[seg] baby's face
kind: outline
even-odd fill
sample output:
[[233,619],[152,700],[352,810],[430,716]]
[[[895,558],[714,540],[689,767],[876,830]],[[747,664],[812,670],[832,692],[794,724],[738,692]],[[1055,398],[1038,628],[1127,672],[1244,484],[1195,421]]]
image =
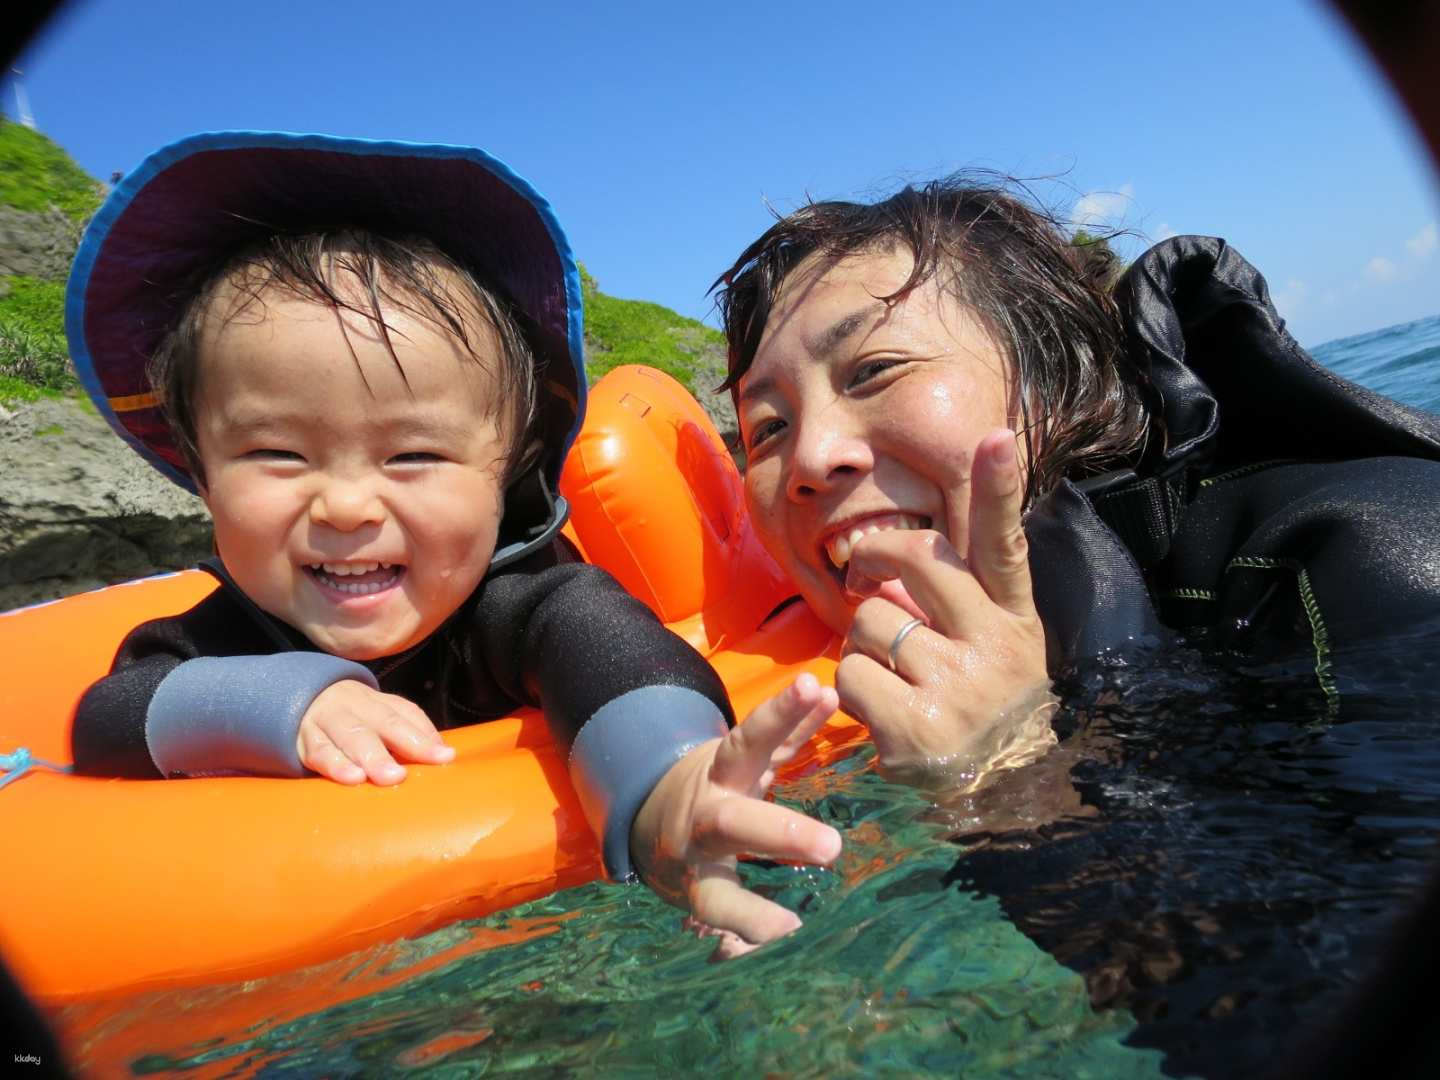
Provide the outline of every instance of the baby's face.
[[[367,319],[271,291],[230,321],[212,317],[202,338],[195,405],[197,441],[219,553],[237,584],[265,611],[286,622],[328,653],[364,661],[401,652],[427,637],[469,596],[489,568],[501,515],[507,441],[493,400],[496,382],[450,337],[425,320],[387,307],[394,357]],[[494,335],[476,326],[471,338],[480,356],[494,355]],[[225,310],[228,297],[220,296],[213,310]]]

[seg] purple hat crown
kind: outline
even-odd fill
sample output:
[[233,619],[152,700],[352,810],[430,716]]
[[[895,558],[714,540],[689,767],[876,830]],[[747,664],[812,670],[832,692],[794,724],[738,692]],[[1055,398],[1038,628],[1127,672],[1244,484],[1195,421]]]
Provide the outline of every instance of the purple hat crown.
[[260,132],[220,132],[191,136],[155,152],[117,186],[89,225],[77,254],[67,290],[66,321],[73,362],[88,394],[119,435],[167,476],[193,492],[195,485],[144,372],[149,358],[170,327],[198,275],[255,240],[278,233],[349,227],[424,236],[499,290],[523,313],[544,378],[546,430],[564,436],[548,448],[541,469],[550,492],[555,491],[562,462],[583,417],[585,390],[581,288],[576,261],[548,202],[503,163],[476,148]]

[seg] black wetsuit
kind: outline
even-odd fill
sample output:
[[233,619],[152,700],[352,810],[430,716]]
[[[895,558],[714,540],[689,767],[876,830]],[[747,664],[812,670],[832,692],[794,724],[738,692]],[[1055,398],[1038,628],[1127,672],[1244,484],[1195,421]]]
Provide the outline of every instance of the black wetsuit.
[[1153,427],[1144,457],[1134,469],[1064,485],[1040,499],[1027,518],[1037,603],[1049,634],[1053,669],[1138,638],[1163,637],[1168,630],[1201,631],[1211,644],[1263,656],[1313,650],[1322,689],[1334,694],[1328,659],[1334,647],[1440,616],[1440,417],[1396,403],[1339,377],[1311,360],[1286,332],[1259,273],[1220,239],[1180,236],[1156,246],[1131,267],[1116,289],[1127,328],[1129,360],[1141,371]]

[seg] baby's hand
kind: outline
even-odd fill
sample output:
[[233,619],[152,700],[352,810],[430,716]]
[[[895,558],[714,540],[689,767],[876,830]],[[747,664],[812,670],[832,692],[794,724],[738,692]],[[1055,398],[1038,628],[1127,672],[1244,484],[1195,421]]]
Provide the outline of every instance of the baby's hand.
[[691,925],[721,938],[716,958],[734,957],[797,929],[801,921],[790,910],[743,888],[735,865],[738,853],[828,866],[839,854],[842,839],[836,830],[797,811],[764,800],[777,768],[788,761],[838,707],[836,692],[806,673],[775,697],[764,702],[724,738],[711,740],[692,750],[661,778],[632,825],[631,847],[644,880],[662,897],[692,913]]
[[375,690],[361,682],[348,679],[331,684],[314,699],[303,717],[297,735],[297,752],[304,766],[337,782],[353,785],[368,781],[378,785],[393,785],[404,779],[406,772],[395,758],[421,763],[440,764],[452,761],[456,751],[442,741],[433,723],[419,707],[402,697]]

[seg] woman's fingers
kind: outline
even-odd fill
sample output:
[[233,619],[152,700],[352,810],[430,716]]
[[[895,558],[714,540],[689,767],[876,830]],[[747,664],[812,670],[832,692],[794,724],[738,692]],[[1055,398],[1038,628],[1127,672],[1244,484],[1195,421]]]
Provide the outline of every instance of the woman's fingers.
[[932,629],[948,637],[962,636],[978,619],[984,602],[983,591],[963,560],[942,534],[932,530],[888,530],[865,535],[852,549],[849,573],[880,581],[898,579],[909,597],[925,615]]
[[888,530],[866,535],[853,546],[847,575],[856,594],[875,593],[874,583],[895,580],[903,586],[903,597],[923,612],[930,627],[949,638],[961,637],[984,626],[991,606],[1023,619],[1035,617],[1026,539],[1021,523],[1023,486],[1016,458],[1013,433],[1003,428],[988,434],[977,447],[972,480],[965,485],[964,500],[970,519],[965,533],[969,549],[958,548],[934,530]]
[[1043,625],[1034,609],[1026,543],[1020,520],[1023,492],[1012,433],[1002,429],[988,433],[976,447],[973,468],[962,483],[946,493],[946,528],[956,544],[932,530],[887,530],[864,536],[852,547],[848,582],[885,583],[858,605],[835,681],[843,708],[867,725],[885,767],[924,782],[948,782],[987,758],[992,741],[1007,738],[1012,722],[1007,712],[1018,698],[1048,685]]
[[976,448],[970,505],[969,556],[970,569],[993,602],[1015,615],[1026,616],[1034,614],[1027,540],[1021,524],[1024,488],[1017,460],[1014,432],[1002,429],[987,434]]
[[[863,652],[853,652],[843,658],[836,671],[836,685],[847,713],[863,723],[868,730],[880,761],[887,766],[911,763],[933,755],[942,757],[949,746],[943,737],[937,743],[928,727],[929,718],[916,716],[912,707],[913,688]],[[952,740],[958,744],[963,734],[955,732]]]
[[942,639],[925,624],[911,626],[915,619],[908,612],[881,598],[873,598],[863,602],[857,609],[845,642],[845,652],[850,653],[863,653],[911,684],[933,680],[938,660],[934,646]]

